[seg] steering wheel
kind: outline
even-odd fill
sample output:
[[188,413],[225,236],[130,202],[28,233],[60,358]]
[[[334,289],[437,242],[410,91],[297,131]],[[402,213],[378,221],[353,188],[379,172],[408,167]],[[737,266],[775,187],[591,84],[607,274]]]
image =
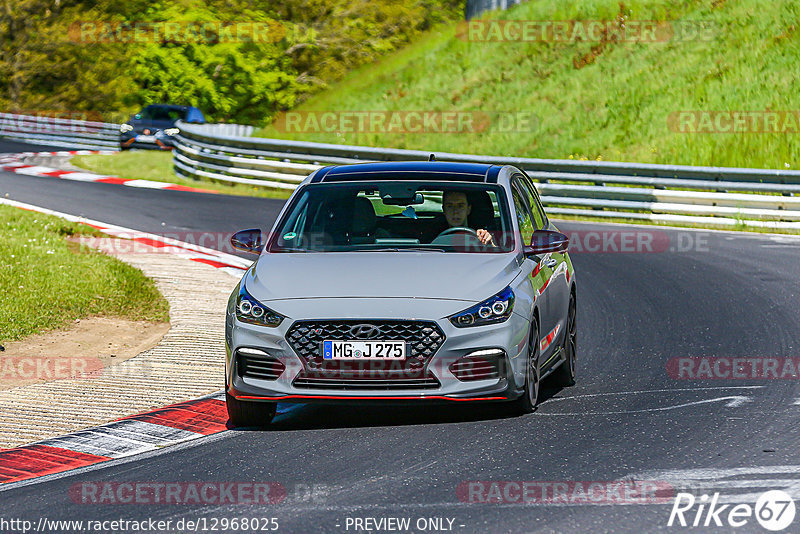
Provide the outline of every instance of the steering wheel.
[[[470,237],[475,239],[478,244],[482,244],[478,236],[477,231],[471,228],[467,227],[452,227],[445,230],[438,235],[432,242],[434,244],[438,243],[442,243],[444,241],[452,241],[452,236],[459,234],[465,234]],[[450,239],[446,238],[450,237]]]
[[451,235],[459,233],[464,233],[469,234],[478,239],[477,231],[471,228],[467,227],[452,227],[445,230],[438,235],[437,238]]

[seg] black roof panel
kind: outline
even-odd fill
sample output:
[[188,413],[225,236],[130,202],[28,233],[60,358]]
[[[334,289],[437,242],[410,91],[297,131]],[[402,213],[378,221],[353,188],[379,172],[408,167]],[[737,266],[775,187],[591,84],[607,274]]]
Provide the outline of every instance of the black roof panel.
[[331,168],[327,173],[321,173],[320,178],[314,177],[313,182],[367,181],[434,179],[444,181],[480,182],[486,181],[487,172],[494,166],[486,164],[447,162],[411,161],[399,161],[395,162],[384,162],[342,165]]

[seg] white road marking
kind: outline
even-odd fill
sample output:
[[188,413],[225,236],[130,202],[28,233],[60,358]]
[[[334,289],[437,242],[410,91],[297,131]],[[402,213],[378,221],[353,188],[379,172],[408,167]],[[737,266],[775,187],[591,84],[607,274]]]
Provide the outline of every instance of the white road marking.
[[141,179],[133,179],[135,180],[130,180],[125,183],[126,186],[145,188],[161,189],[175,184],[164,182],[159,182]]
[[[69,180],[93,182],[100,178],[106,178],[103,176],[98,176],[97,174],[78,172],[71,172],[68,174]],[[16,171],[17,174],[22,174],[22,171]],[[62,176],[61,179],[67,179]]]
[[168,444],[186,440],[195,439],[202,436],[202,434],[190,431],[159,424],[131,419],[125,419],[96,427],[96,430],[107,432],[111,434],[130,438],[142,442],[158,445]]
[[145,461],[150,458],[176,452],[182,450],[196,447],[232,437],[230,432],[220,432],[215,434],[202,435],[197,439],[180,442],[170,447],[159,447],[153,450],[146,451],[139,455],[131,455],[103,462],[95,463],[69,470],[39,477],[12,482],[0,484],[0,493],[21,487],[35,485],[59,479],[71,477],[85,473],[107,469],[111,466],[118,466],[134,462]]
[[[748,402],[752,402],[751,397],[741,396],[727,396],[690,402],[669,406],[632,410],[610,411],[584,412],[535,412],[540,416],[571,416],[594,415],[605,415],[628,414],[645,413],[666,411],[715,402],[726,401],[725,406],[730,408],[739,407]],[[568,400],[566,399],[549,399],[552,400]]]
[[637,394],[660,393],[683,392],[708,391],[715,391],[735,389],[761,389],[766,386],[724,386],[720,387],[677,388],[627,391],[615,392],[610,392],[587,394],[582,394],[566,397],[553,397],[542,403],[551,402],[562,400],[593,397],[604,396],[612,396]]
[[40,174],[52,172],[59,170],[57,169],[48,167],[40,166],[34,166],[16,170],[16,174],[22,174],[27,175],[36,176]]
[[[687,492],[696,496],[720,493],[719,503],[746,503],[755,502],[761,494],[767,491],[777,489],[784,491],[796,499],[800,498],[800,465],[767,466],[730,468],[714,468],[655,470],[645,471],[625,477],[621,480],[649,480],[665,482],[673,486],[677,492]],[[736,489],[749,490],[744,493],[729,492]],[[793,475],[788,478],[776,478],[775,475]],[[748,491],[758,487],[759,492]]]
[[157,449],[164,446],[200,438],[203,434],[148,422],[128,419],[109,423],[63,436],[38,442],[35,444],[55,447],[113,458],[119,458]]

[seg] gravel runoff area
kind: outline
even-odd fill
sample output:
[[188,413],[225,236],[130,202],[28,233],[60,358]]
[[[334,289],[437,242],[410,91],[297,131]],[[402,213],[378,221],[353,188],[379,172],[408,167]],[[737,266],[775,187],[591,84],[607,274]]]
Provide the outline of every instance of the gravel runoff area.
[[221,390],[224,378],[224,310],[230,293],[238,281],[223,270],[137,244],[134,250],[118,240],[110,239],[105,243],[98,243],[103,250],[113,250],[116,257],[140,269],[153,280],[170,305],[170,329],[155,347],[121,363],[105,368],[94,376],[69,378],[19,387],[0,392],[0,448],[10,448],[84,429],[162,406],[191,399]]

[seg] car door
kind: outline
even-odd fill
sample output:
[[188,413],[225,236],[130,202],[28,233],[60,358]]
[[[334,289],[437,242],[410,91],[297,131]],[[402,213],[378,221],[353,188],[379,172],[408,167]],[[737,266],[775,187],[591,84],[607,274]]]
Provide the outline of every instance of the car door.
[[[553,330],[546,333],[555,332],[549,343],[557,347],[565,333],[570,294],[568,278],[568,271],[569,265],[565,253],[550,253],[543,256],[543,260],[552,270],[552,277],[547,288],[550,292],[548,300],[548,313],[552,314],[554,321]],[[518,179],[521,187],[526,192],[532,212],[533,219],[536,225],[536,229],[543,229],[558,230],[548,221],[540,198],[532,181],[526,175],[520,175]]]
[[[552,268],[545,263],[543,255],[528,256],[525,261],[534,262],[529,278],[536,300],[539,311],[539,321],[540,358],[543,363],[551,352],[548,346],[542,347],[541,340],[546,338],[547,333],[551,332],[556,326],[552,315],[549,310],[549,294],[548,287],[552,272]],[[535,229],[530,207],[524,191],[521,187],[518,179],[512,178],[512,196],[522,240],[525,245],[530,245],[533,232]]]
[[[549,253],[536,256],[536,269],[539,285],[538,290],[542,300],[539,305],[541,312],[541,328],[540,337],[541,341],[539,346],[544,362],[548,361],[559,345],[557,341],[566,325],[562,319],[559,289],[555,283],[560,267],[559,258]],[[512,177],[512,181],[523,195],[531,214],[531,221],[535,230],[542,230],[546,228],[548,223],[537,197],[536,191],[521,173]]]

